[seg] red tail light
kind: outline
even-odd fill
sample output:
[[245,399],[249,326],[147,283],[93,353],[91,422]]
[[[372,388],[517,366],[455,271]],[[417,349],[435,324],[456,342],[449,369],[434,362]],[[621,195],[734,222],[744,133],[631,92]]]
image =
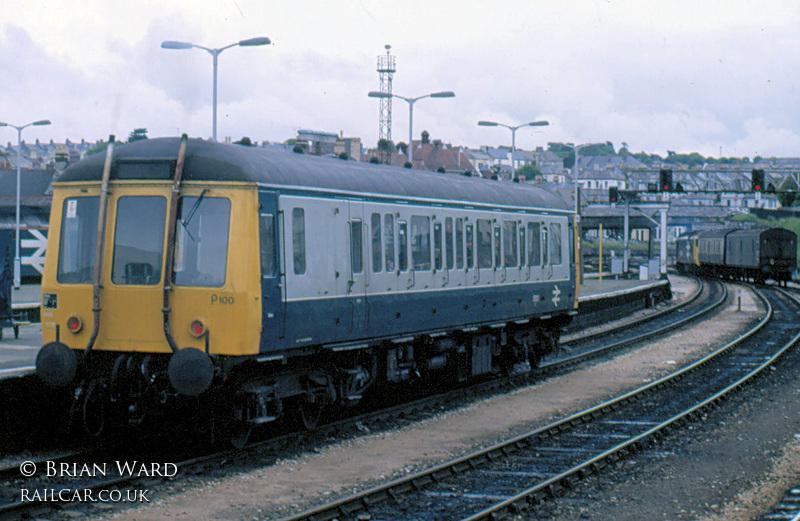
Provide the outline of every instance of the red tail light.
[[191,335],[195,337],[200,337],[206,332],[206,328],[204,323],[201,320],[197,319],[192,321],[189,328]]
[[72,333],[76,334],[82,330],[83,323],[80,317],[75,314],[68,319],[66,324],[68,330]]

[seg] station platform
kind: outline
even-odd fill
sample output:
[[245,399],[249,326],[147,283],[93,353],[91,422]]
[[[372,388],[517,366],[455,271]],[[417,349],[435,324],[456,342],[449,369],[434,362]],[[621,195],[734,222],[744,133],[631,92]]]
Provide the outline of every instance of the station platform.
[[41,296],[41,285],[23,285],[18,289],[12,289],[12,309],[15,317],[24,317],[19,324],[19,338],[15,340],[13,328],[9,327],[3,328],[0,343],[0,379],[27,375],[33,372],[37,353],[42,344],[41,325],[37,322],[28,322],[30,316],[38,319]]
[[604,276],[601,281],[595,274],[591,274],[595,276],[585,276],[584,281],[579,288],[579,302],[608,298],[609,297],[639,291],[650,288],[657,288],[669,285],[669,281],[665,279],[642,280],[634,279],[615,279],[612,275]]

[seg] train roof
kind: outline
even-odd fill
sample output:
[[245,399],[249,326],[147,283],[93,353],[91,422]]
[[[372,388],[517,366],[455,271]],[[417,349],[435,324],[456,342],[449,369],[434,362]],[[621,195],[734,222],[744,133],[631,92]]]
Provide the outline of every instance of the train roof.
[[[458,175],[451,175],[338,159],[211,142],[198,139],[188,139],[184,170],[184,181],[213,181],[244,182],[287,189],[318,190],[404,198],[428,199],[519,207],[533,207],[559,211],[570,211],[569,205],[557,195],[543,189],[520,183],[501,182]],[[179,147],[180,138],[153,138],[115,147],[111,179],[164,179],[171,178]],[[58,179],[58,183],[101,180],[105,154],[96,154],[69,167]],[[169,169],[160,168],[141,169],[141,163],[171,165]]]
[[735,230],[729,235],[732,237],[759,237],[763,236],[766,238],[796,239],[796,234],[792,231],[780,228],[757,228],[753,229],[741,229]]

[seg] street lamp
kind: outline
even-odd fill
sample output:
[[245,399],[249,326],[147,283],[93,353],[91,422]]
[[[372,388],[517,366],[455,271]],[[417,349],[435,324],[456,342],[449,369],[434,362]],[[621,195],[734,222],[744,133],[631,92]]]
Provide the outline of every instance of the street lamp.
[[512,169],[511,180],[515,181],[515,134],[518,129],[528,126],[549,126],[549,121],[542,120],[544,121],[537,121],[515,126],[511,126],[491,121],[479,121],[478,126],[501,126],[510,129],[512,132],[512,138],[511,163]]
[[409,162],[413,165],[413,107],[415,102],[421,99],[428,98],[451,98],[456,95],[451,91],[445,91],[428,94],[413,98],[408,98],[391,93],[375,91],[370,91],[368,94],[369,97],[380,98],[388,98],[395,97],[405,100],[409,105],[409,133],[408,152]]
[[576,145],[572,143],[566,143],[566,145],[574,150],[575,159],[573,167],[573,176],[575,196],[575,213],[577,214],[579,210],[578,176],[579,170],[578,164],[579,160],[579,151],[584,148],[592,146],[601,146],[605,143],[591,143]]
[[218,56],[221,52],[231,47],[240,46],[245,47],[254,46],[271,45],[271,40],[266,37],[258,37],[237,42],[221,48],[214,49],[190,43],[177,41],[164,41],[160,44],[162,49],[181,50],[196,48],[204,50],[213,56],[213,116],[212,137],[214,141],[217,141],[217,84]]
[[29,126],[42,126],[51,124],[50,120],[40,120],[25,125],[19,126],[9,124],[0,121],[0,127],[8,126],[16,129],[18,133],[17,166],[16,179],[16,199],[15,238],[15,251],[13,280],[14,288],[19,290],[21,282],[20,236],[20,223],[21,161],[21,134],[23,129]]

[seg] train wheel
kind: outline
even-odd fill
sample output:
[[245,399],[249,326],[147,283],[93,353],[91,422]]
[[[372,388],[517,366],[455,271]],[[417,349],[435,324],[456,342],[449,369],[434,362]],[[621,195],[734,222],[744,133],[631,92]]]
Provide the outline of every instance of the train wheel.
[[82,398],[80,405],[80,419],[85,433],[92,437],[98,437],[104,432],[106,425],[106,404],[108,400],[108,391],[105,379],[99,378],[91,381]]
[[230,444],[237,449],[243,449],[247,444],[252,433],[253,428],[252,425],[241,422],[237,422],[230,426],[228,437]]
[[325,398],[312,392],[308,392],[305,397],[298,400],[296,410],[298,427],[308,430],[313,430],[320,424],[326,404]]

